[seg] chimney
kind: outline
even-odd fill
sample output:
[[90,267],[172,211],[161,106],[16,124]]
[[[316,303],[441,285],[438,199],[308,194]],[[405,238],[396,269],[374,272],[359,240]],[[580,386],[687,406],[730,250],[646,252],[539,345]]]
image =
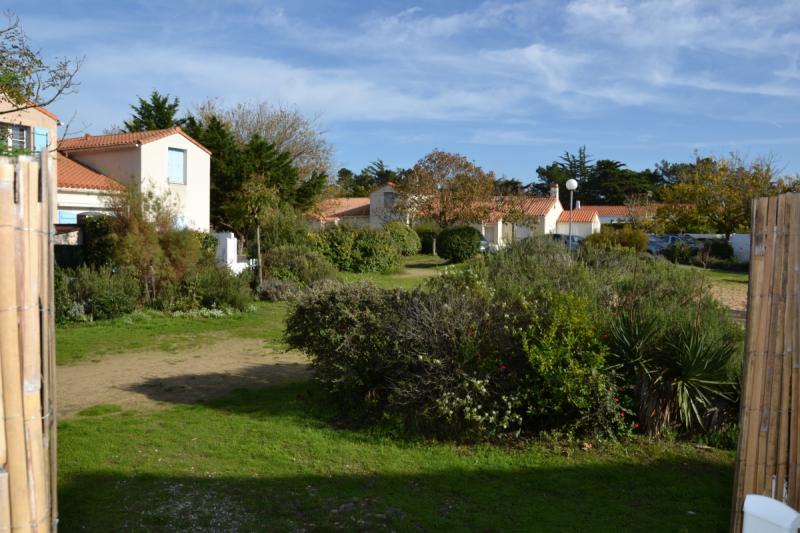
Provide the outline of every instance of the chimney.
[[554,198],[558,198],[559,196],[559,187],[557,183],[555,183],[551,185],[550,190],[550,196]]
[[581,204],[580,200],[577,200],[575,203],[575,209],[579,209],[581,208]]

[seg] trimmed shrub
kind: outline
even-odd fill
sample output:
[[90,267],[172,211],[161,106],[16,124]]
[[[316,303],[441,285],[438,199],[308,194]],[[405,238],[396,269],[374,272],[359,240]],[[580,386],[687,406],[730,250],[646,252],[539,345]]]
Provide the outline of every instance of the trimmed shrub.
[[450,261],[452,263],[459,263],[471,258],[479,253],[481,240],[481,233],[476,229],[469,226],[458,226],[443,230],[439,235],[437,241],[437,252],[439,256]]
[[57,269],[54,289],[57,320],[61,322],[77,320],[97,320],[115,318],[136,310],[140,295],[139,286],[135,278],[126,270],[114,270],[107,266],[94,269],[84,266],[74,269]]
[[423,222],[416,225],[414,228],[419,237],[421,246],[421,253],[426,254],[433,254],[434,250],[434,242],[437,238],[441,230],[439,226],[433,222]]
[[420,252],[421,243],[418,234],[406,224],[399,221],[394,221],[386,224],[382,227],[382,231],[386,232],[399,251],[400,255],[407,256],[415,255]]
[[248,274],[244,273],[238,276],[232,272],[226,267],[210,264],[200,266],[187,275],[181,287],[181,296],[183,310],[195,308],[246,310],[253,300],[253,295],[248,283]]
[[638,252],[642,252],[646,250],[648,245],[648,236],[644,231],[634,228],[629,225],[626,225],[619,229],[615,229],[604,226],[600,232],[587,236],[583,242],[584,247],[593,248],[591,247],[606,249],[617,247],[628,248]]
[[401,267],[400,253],[388,233],[364,228],[355,228],[339,225],[313,234],[312,241],[316,249],[330,260],[339,270],[359,273],[364,272],[392,273],[398,271]]
[[291,281],[298,285],[304,286],[323,279],[333,278],[336,274],[336,268],[329,259],[317,251],[306,247],[294,245],[283,245],[267,251],[262,259],[266,277],[283,280]]
[[711,257],[720,260],[731,260],[734,256],[734,251],[732,245],[727,240],[721,239],[714,239],[705,242],[703,246],[707,246]]

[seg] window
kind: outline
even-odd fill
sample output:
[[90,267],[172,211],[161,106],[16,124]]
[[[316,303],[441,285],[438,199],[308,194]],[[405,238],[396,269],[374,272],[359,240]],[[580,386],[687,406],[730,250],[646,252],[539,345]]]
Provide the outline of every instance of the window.
[[168,182],[174,184],[186,184],[186,151],[181,149],[169,148],[168,151]]
[[29,137],[29,128],[24,126],[7,124],[0,124],[0,133],[6,135],[7,139],[7,146],[12,149],[17,149],[24,150],[30,148]]
[[58,224],[77,224],[77,213],[67,211],[63,211],[59,210],[58,213]]
[[387,191],[383,193],[383,203],[385,209],[389,209],[393,208],[395,200],[395,193],[391,191]]

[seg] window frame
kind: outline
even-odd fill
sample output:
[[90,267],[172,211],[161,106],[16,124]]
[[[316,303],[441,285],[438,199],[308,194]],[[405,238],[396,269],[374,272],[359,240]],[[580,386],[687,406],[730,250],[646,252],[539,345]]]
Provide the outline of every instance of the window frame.
[[[22,124],[4,123],[0,123],[0,130],[6,129],[5,136],[5,144],[8,150],[21,150],[23,151],[31,149],[31,127]],[[16,140],[14,134],[15,130],[21,131],[23,135],[22,142],[22,146],[15,146],[14,143]]]
[[[167,181],[169,185],[187,185],[187,167],[188,159],[187,150],[173,147],[168,147],[167,170]],[[182,154],[182,167],[183,175],[181,181],[173,181],[171,173],[171,153],[176,152]]]

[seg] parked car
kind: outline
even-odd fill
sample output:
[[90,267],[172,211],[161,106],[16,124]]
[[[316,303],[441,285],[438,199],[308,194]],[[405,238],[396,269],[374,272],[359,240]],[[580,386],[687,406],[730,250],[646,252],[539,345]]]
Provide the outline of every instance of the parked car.
[[582,244],[584,238],[577,235],[572,235],[572,236],[561,234],[557,234],[553,233],[555,234],[551,234],[553,239],[559,242],[563,243],[571,250],[577,250]]
[[483,238],[481,238],[481,243],[480,241],[479,249],[480,253],[485,254],[490,253],[491,249],[490,244],[487,239]]
[[702,243],[696,239],[686,234],[649,234],[648,246],[646,251],[654,255],[657,255],[662,253],[671,246],[677,243],[682,243],[688,245],[693,252],[702,249]]

